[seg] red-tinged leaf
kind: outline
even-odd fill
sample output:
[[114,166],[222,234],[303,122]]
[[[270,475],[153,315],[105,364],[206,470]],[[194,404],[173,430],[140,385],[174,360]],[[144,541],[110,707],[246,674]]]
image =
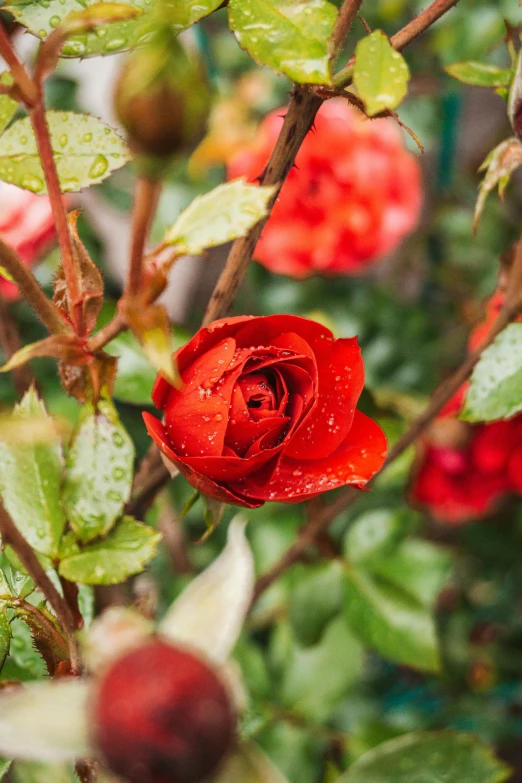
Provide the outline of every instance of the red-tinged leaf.
[[173,358],[171,325],[166,310],[161,306],[151,306],[140,310],[140,302],[132,300],[126,302],[124,309],[126,321],[140,343],[151,365],[172,384],[178,388],[182,385],[176,363]]
[[472,230],[476,231],[487,197],[492,189],[498,185],[499,196],[502,197],[512,174],[522,163],[522,144],[516,137],[511,137],[497,146],[487,157],[479,170],[486,170],[486,174],[480,185],[478,198],[476,203]]
[[25,346],[11,356],[7,363],[0,367],[0,372],[7,372],[19,367],[32,359],[44,357],[55,358],[76,366],[85,365],[92,361],[92,355],[85,348],[84,341],[73,335],[65,334],[56,334],[35,343]]

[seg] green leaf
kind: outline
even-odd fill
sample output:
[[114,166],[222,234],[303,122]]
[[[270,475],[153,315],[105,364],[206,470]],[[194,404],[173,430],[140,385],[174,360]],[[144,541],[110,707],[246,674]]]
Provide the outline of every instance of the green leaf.
[[492,189],[498,185],[499,195],[502,199],[512,174],[522,163],[522,145],[516,136],[502,142],[490,152],[480,167],[479,171],[486,170],[486,174],[479,187],[479,192],[475,208],[473,222],[473,230],[476,231],[487,197]]
[[410,75],[408,66],[401,54],[393,49],[387,36],[381,30],[377,30],[360,40],[357,45],[353,81],[359,96],[364,101],[367,113],[370,117],[387,109],[393,110],[401,103],[407,92]]
[[[52,557],[56,555],[66,521],[60,502],[60,488],[63,470],[63,455],[57,436],[54,441],[29,443],[0,442],[0,494],[6,509],[22,534],[36,551]],[[13,420],[21,422],[25,419],[38,420],[51,420],[33,387],[25,395],[21,403],[14,409]]]
[[233,753],[229,754],[223,765],[213,783],[288,783],[286,779],[265,753],[255,744],[242,740],[237,746]]
[[497,87],[506,86],[510,83],[513,73],[511,69],[503,69],[489,64],[471,61],[459,62],[446,66],[445,70],[449,75],[466,84],[481,87]]
[[[107,55],[134,48],[148,38],[152,27],[150,19],[139,18],[125,22],[118,22],[101,26],[94,32],[72,36],[65,44],[61,54],[65,57],[88,57],[96,55]],[[5,7],[21,25],[25,26],[31,33],[40,38],[45,38],[64,21],[69,14],[80,11],[97,4],[97,0],[39,0],[14,0]],[[152,0],[123,0],[128,4],[146,13],[152,9]]]
[[[117,133],[98,119],[85,114],[67,112],[47,111],[46,116],[50,131],[53,151],[63,192],[75,192],[105,180],[113,171],[122,167],[131,158],[127,146]],[[45,193],[46,189],[43,172],[30,119],[26,117],[15,122],[0,138],[0,179],[12,183],[36,193]]]
[[440,665],[438,648],[434,622],[426,608],[393,585],[354,568],[348,568],[346,572],[347,616],[351,626],[361,639],[385,657],[402,664],[425,671],[437,671]]
[[[0,673],[6,658],[9,653],[11,638],[11,630],[10,623],[7,612],[7,603],[0,603]],[[2,776],[1,763],[0,761],[0,777]]]
[[73,764],[55,763],[53,764],[36,761],[16,761],[13,767],[13,783],[51,783],[78,783],[78,778],[76,777]]
[[220,185],[208,193],[194,199],[190,206],[181,213],[173,225],[167,232],[164,239],[166,244],[179,246],[179,254],[201,255],[205,249],[223,244],[243,235],[267,214],[269,202],[274,193],[274,187],[264,187],[248,184],[244,178]]
[[388,554],[397,544],[402,537],[407,533],[410,526],[411,516],[408,512],[398,512],[388,509],[372,509],[359,516],[348,531],[344,539],[344,554],[351,564],[369,563],[377,557]]
[[343,592],[343,570],[341,564],[336,561],[315,566],[307,565],[295,571],[295,585],[290,595],[288,610],[290,623],[296,637],[301,644],[305,646],[316,644],[319,640],[326,626],[341,609]]
[[401,542],[395,551],[383,556],[371,564],[371,570],[405,592],[424,606],[428,608],[432,607],[446,580],[453,563],[453,559],[448,551],[439,546],[417,538],[412,538]]
[[195,3],[194,0],[174,0],[174,3],[169,5],[166,9],[167,18],[176,33],[178,33],[192,25],[202,18],[210,14],[222,5],[222,0],[199,0]]
[[121,514],[130,494],[133,476],[134,448],[132,441],[122,424],[112,403],[103,399],[96,409],[90,404],[84,405],[66,460],[66,475],[63,490],[63,503],[70,523],[79,541],[85,543],[108,532]]
[[258,64],[267,66],[279,73],[283,73],[296,83],[331,84],[329,40],[335,26],[337,11],[334,5],[324,0],[309,0],[305,3],[300,0],[230,0],[228,7],[230,25],[241,47],[247,50]]
[[[12,99],[9,95],[4,94],[0,94],[0,134],[2,134],[18,109],[18,103]],[[12,85],[14,81],[13,78],[9,72],[4,72],[0,74],[0,85]]]
[[510,769],[496,759],[491,750],[474,735],[449,731],[408,734],[381,744],[359,758],[339,780],[339,783],[425,783],[464,783],[500,783],[510,776]]
[[350,688],[360,677],[363,659],[363,648],[348,627],[344,616],[331,621],[319,644],[303,649],[295,644],[288,659],[282,686],[281,699],[284,705],[315,720],[321,721],[327,720]]
[[12,762],[10,760],[3,758],[0,757],[0,779],[1,781],[9,769]]
[[490,347],[484,350],[473,372],[463,411],[460,418],[472,422],[491,421],[511,417],[522,410],[522,324],[515,323],[507,326],[498,336]]
[[62,560],[59,567],[59,574],[68,580],[82,584],[103,585],[117,584],[132,575],[141,572],[147,563],[155,556],[157,544],[161,538],[160,534],[144,524],[138,522],[131,517],[125,516],[118,522],[105,539],[89,545],[83,549],[81,553]]
[[118,357],[118,369],[113,394],[115,399],[135,405],[150,405],[152,388],[157,374],[155,369],[150,363],[135,336],[129,331],[121,334],[110,343],[105,349],[110,355]]

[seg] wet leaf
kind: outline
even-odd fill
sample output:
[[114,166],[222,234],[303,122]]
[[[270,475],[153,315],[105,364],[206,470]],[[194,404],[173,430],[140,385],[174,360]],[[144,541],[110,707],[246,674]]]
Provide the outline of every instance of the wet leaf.
[[125,504],[129,499],[133,475],[134,447],[131,439],[120,421],[113,405],[107,400],[102,400],[96,408],[89,403],[84,406],[66,458],[66,472],[62,497],[64,507],[71,525],[79,541],[86,543],[99,536],[107,533],[121,514]]
[[298,83],[331,84],[329,41],[338,15],[335,6],[325,0],[310,0],[304,3],[299,0],[229,0],[228,9],[230,25],[241,47],[247,50],[258,64],[267,66],[279,73],[284,73],[293,81]]
[[[22,534],[36,551],[51,556],[56,555],[60,541],[66,522],[60,501],[60,488],[63,471],[63,458],[60,443],[56,441],[50,442],[26,444],[0,443],[0,474],[1,480],[0,493],[5,507]],[[30,389],[25,395],[21,403],[14,408],[13,419],[22,421],[26,418],[48,420],[50,419],[42,402],[38,398],[34,389]]]
[[[71,36],[66,42],[62,51],[62,57],[88,57],[96,55],[109,55],[132,48],[147,39],[152,26],[149,18],[139,18],[133,20],[102,25],[93,32]],[[31,33],[40,38],[45,39],[72,13],[100,5],[97,0],[84,0],[80,3],[76,0],[48,0],[44,3],[30,0],[14,0],[5,7],[21,25],[25,26]],[[130,7],[146,14],[152,9],[152,0],[133,0],[127,3]]]
[[499,196],[502,198],[512,173],[522,164],[522,145],[517,138],[513,137],[504,141],[495,148],[487,157],[479,170],[486,170],[486,174],[479,187],[479,193],[476,204],[473,221],[473,230],[476,231],[487,197],[492,189],[498,185]]
[[0,696],[0,753],[15,759],[32,759],[40,761],[60,761],[90,756],[90,749],[87,736],[87,711],[86,706],[89,688],[86,680],[75,679],[26,685],[23,690]]
[[[6,128],[18,109],[18,103],[12,99],[9,95],[4,94],[0,94],[0,134],[3,133]],[[9,72],[4,72],[0,74],[0,85],[11,85],[15,82]]]
[[465,61],[451,64],[445,68],[446,72],[451,76],[464,83],[469,85],[481,87],[497,87],[509,85],[513,73],[511,69],[502,69],[496,66],[484,63],[471,61]]
[[379,745],[359,758],[339,780],[340,783],[417,783],[421,780],[428,780],[433,783],[500,783],[510,776],[510,770],[501,762],[497,760],[490,749],[474,735],[450,731],[439,732],[418,732],[402,736]]
[[157,545],[161,538],[160,534],[148,526],[136,521],[131,517],[126,516],[121,519],[104,539],[86,546],[80,553],[62,560],[59,567],[60,575],[71,581],[83,584],[100,585],[116,584],[143,570],[146,564],[155,556]]
[[357,45],[353,80],[358,94],[365,104],[367,115],[372,116],[387,109],[393,110],[398,107],[407,93],[410,75],[408,66],[400,53],[394,50],[387,36],[381,30],[377,30],[360,40]]
[[226,547],[216,560],[187,586],[168,611],[159,627],[160,633],[174,643],[184,644],[200,651],[216,665],[224,664],[235,645],[252,599],[255,575],[252,554],[245,535],[245,520],[237,515],[230,524]]
[[500,419],[510,418],[522,410],[522,397],[520,392],[522,381],[522,324],[515,323],[509,325],[500,333],[491,346],[484,350],[473,372],[461,418],[470,422],[492,421]]
[[[88,115],[69,112],[47,111],[46,116],[50,131],[53,151],[63,192],[75,192],[103,181],[114,171],[122,167],[131,158],[127,146],[114,130],[96,118]],[[35,138],[30,122],[27,117],[15,122],[0,138],[0,179],[39,194],[47,192]]]
[[267,214],[269,204],[274,192],[274,187],[261,187],[247,183],[245,179],[241,178],[221,185],[208,193],[194,199],[188,208],[183,211],[166,234],[164,240],[166,244],[178,246],[180,255],[201,255],[205,249],[223,244],[245,234]]
[[39,84],[54,72],[60,56],[62,49],[68,38],[74,36],[92,32],[108,24],[123,23],[135,19],[142,14],[142,9],[135,5],[113,2],[98,2],[80,11],[73,12],[50,34],[41,47],[38,55],[35,70],[35,78]]
[[359,516],[349,529],[344,539],[344,554],[351,564],[367,564],[379,556],[386,557],[395,547],[403,536],[408,532],[410,519],[408,513],[404,513],[382,508],[369,511]]
[[195,3],[194,0],[174,0],[174,2],[166,6],[166,12],[169,22],[172,26],[175,32],[180,32],[195,23],[200,19],[208,15],[218,8],[222,5],[222,0],[199,0]]
[[21,366],[32,359],[47,357],[58,359],[77,366],[85,365],[90,362],[92,358],[90,354],[86,352],[83,342],[73,334],[56,334],[34,343],[25,346],[12,355],[8,361],[0,369],[0,373],[8,372]]
[[438,647],[434,622],[430,614],[425,607],[389,582],[372,576],[361,570],[349,567],[346,571],[347,584],[346,595],[346,614],[351,627],[361,640],[389,659],[424,671],[437,671],[440,666]]

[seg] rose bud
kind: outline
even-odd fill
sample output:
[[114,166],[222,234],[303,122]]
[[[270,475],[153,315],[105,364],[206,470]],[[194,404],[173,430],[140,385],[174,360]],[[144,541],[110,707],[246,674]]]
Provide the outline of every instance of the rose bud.
[[92,708],[94,741],[111,771],[133,783],[199,783],[215,770],[232,745],[235,733],[236,719],[230,699],[224,686],[207,664],[193,654],[162,641],[155,640],[129,652],[114,662],[99,682]]
[[177,41],[172,39],[170,33],[161,30],[148,45],[135,51],[126,62],[117,85],[115,95],[115,108],[120,121],[128,133],[131,146],[140,154],[155,157],[165,157],[184,152],[196,145],[204,133],[210,105],[210,92],[199,63],[192,54],[188,54]]
[[295,503],[348,484],[361,488],[381,468],[386,452],[386,439],[380,427],[356,408],[364,383],[364,366],[356,338],[335,339],[327,328],[311,320],[290,315],[274,315],[263,317],[242,316],[219,320],[200,330],[176,355],[183,386],[177,390],[159,375],[152,394],[155,405],[165,413],[164,424],[150,414],[143,413],[147,428],[169,464],[174,464],[193,486],[204,494],[219,501],[254,508],[268,500]]

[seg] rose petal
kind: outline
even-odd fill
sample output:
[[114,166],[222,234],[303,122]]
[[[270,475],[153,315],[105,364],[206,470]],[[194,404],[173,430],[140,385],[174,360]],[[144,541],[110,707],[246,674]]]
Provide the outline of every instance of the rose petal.
[[327,457],[319,459],[302,461],[288,458],[285,452],[270,479],[265,485],[256,485],[254,477],[249,477],[244,480],[230,485],[230,489],[244,494],[249,498],[285,502],[298,502],[319,493],[349,484],[360,487],[367,483],[382,466],[386,453],[387,444],[385,436],[379,425],[360,411],[356,411],[350,431],[346,439],[335,451]]
[[346,338],[325,343],[317,356],[319,387],[316,404],[289,442],[285,450],[286,456],[302,460],[315,460],[330,455],[346,438],[352,425],[356,405],[364,385],[364,368],[361,353],[356,338]]
[[146,427],[149,434],[165,456],[178,467],[180,472],[196,490],[207,496],[226,503],[252,508],[258,508],[263,502],[252,501],[224,487],[218,485],[209,478],[200,474],[184,463],[168,444],[168,437],[164,425],[150,413],[144,412],[143,416]]

